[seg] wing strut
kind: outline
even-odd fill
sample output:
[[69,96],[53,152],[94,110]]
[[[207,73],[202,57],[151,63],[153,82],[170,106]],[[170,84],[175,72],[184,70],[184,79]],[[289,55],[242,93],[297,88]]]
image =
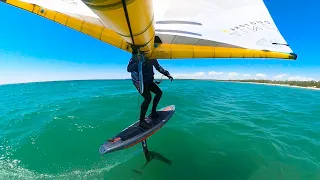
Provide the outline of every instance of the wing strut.
[[130,33],[130,34],[132,41],[134,47],[135,45],[134,40],[131,27],[130,22],[129,15],[127,10],[126,1],[124,0],[122,0],[123,9],[124,11],[127,23]]

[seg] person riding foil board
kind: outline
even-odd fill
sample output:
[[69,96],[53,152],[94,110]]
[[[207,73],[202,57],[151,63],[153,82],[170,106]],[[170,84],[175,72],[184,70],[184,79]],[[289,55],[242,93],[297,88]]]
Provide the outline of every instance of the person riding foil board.
[[[144,100],[141,105],[140,118],[140,127],[145,128],[143,129],[148,129],[152,127],[152,125],[147,123],[145,120],[145,116],[149,106],[152,98],[151,93],[152,91],[155,95],[155,96],[153,100],[152,112],[151,113],[151,118],[157,118],[158,116],[156,109],[157,111],[157,106],[160,100],[162,95],[162,91],[157,85],[154,81],[154,74],[153,67],[162,74],[169,78],[172,82],[173,79],[169,72],[159,65],[157,59],[148,59],[143,62],[142,70],[143,74],[143,83],[144,87],[143,89],[143,93],[140,92],[140,85],[138,69],[138,64],[140,59],[140,55],[136,58],[131,58],[127,67],[127,71],[131,73],[132,82],[138,91],[144,98]],[[133,56],[137,56],[137,52],[133,52]]]

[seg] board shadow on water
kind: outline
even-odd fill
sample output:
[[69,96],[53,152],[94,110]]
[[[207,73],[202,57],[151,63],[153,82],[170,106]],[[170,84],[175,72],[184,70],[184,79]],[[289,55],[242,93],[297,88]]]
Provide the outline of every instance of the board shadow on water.
[[[142,162],[145,161],[143,152],[126,164],[121,167],[121,171],[131,171],[130,178],[128,179],[167,179],[165,180],[174,179],[202,179],[247,180],[259,169],[259,165],[261,162],[258,155],[253,155],[245,151],[233,151],[227,150],[227,146],[223,149],[218,149],[210,147],[208,144],[203,143],[199,143],[198,139],[187,133],[180,131],[171,132],[168,129],[166,133],[162,133],[161,137],[155,137],[149,140],[149,148],[153,150],[148,152],[153,156],[153,160],[148,163]],[[181,136],[189,140],[183,140],[175,141],[175,137],[170,139],[162,136],[171,136],[173,134]],[[113,177],[110,175],[118,174],[119,169],[113,169],[107,177]],[[125,179],[128,177],[121,176],[120,179]],[[166,140],[163,142],[162,138]]]
[[235,179],[242,180],[246,180],[257,170],[258,166],[251,157],[245,154],[239,152],[217,153],[216,152],[210,153],[202,153],[201,155],[194,153],[186,152],[188,153],[181,153],[178,157],[174,159],[175,163],[165,174],[163,178],[172,179],[180,178],[183,179],[218,179],[231,180]]

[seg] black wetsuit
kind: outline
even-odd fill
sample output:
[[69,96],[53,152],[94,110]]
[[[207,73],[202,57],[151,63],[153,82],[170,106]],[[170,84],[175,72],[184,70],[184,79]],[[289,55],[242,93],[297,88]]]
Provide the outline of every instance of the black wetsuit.
[[[141,106],[140,119],[142,122],[145,118],[145,116],[152,98],[151,96],[151,92],[155,93],[155,96],[153,102],[152,110],[152,114],[155,114],[157,107],[158,104],[162,95],[162,92],[160,88],[154,82],[154,74],[153,67],[154,67],[161,73],[166,76],[170,76],[170,73],[166,70],[161,67],[156,59],[149,59],[144,62],[142,70],[143,74],[144,91],[141,95],[145,98]],[[132,80],[136,88],[139,92],[140,86],[138,70],[138,61],[133,61],[131,58],[130,61],[127,67],[127,71],[132,73],[131,74]]]

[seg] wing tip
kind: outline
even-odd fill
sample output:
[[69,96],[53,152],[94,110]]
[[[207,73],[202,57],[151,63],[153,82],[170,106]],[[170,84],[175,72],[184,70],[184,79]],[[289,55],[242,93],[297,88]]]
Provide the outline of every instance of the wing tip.
[[297,59],[297,54],[295,53],[290,53],[289,58],[295,60]]

